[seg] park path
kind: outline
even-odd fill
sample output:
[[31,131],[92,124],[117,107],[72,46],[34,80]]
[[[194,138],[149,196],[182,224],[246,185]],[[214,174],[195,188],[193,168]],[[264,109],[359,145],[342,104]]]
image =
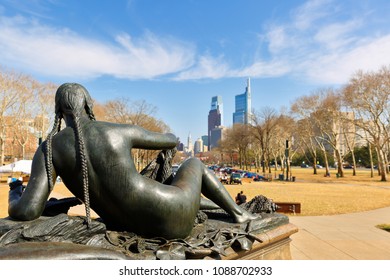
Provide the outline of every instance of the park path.
[[385,223],[390,224],[390,207],[357,213],[344,214],[331,216],[290,216],[290,222],[296,225],[299,229],[298,233],[291,235],[291,252],[293,260],[390,260],[390,233],[375,227],[376,225]]

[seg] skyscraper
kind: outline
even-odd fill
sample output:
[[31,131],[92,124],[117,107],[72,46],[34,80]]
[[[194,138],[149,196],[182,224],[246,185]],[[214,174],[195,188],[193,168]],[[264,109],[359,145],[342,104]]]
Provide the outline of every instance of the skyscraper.
[[197,153],[203,152],[203,140],[200,138],[199,138],[195,141],[194,150],[194,154],[199,154]]
[[219,126],[214,128],[213,128],[210,133],[210,147],[213,148],[218,146],[220,140],[223,140],[223,133],[225,128],[223,126]]
[[211,143],[211,131],[216,127],[223,125],[223,106],[222,97],[220,96],[214,96],[213,98],[212,96],[211,107],[208,117],[208,148],[210,151],[213,147]]
[[233,114],[233,124],[238,123],[247,124],[251,124],[252,120],[251,105],[251,95],[250,78],[248,78],[247,81],[247,86],[245,91],[243,94],[237,95],[235,97],[235,111]]
[[193,146],[191,134],[190,132],[187,139],[187,151],[188,153],[192,153],[193,151]]

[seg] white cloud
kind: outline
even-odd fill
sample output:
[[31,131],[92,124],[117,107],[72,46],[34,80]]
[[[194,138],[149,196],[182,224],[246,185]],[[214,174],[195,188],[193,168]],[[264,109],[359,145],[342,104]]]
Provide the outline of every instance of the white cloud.
[[359,69],[375,70],[390,62],[389,41],[389,34],[373,36],[371,32],[364,36],[360,31],[373,18],[366,18],[364,14],[360,14],[360,19],[351,14],[341,17],[336,13],[344,10],[333,0],[312,0],[293,10],[291,18],[283,23],[269,23],[265,28],[264,35],[259,35],[261,43],[266,43],[269,56],[254,56],[253,60],[249,65],[238,67],[233,67],[225,62],[223,56],[215,58],[209,56],[200,58],[194,66],[188,70],[179,74],[178,79],[192,79],[232,77],[256,77],[260,78],[269,77],[291,76],[311,83],[332,84],[341,84],[346,83],[353,73]]
[[356,30],[361,26],[362,22],[359,20],[352,20],[345,22],[338,22],[327,25],[319,29],[319,31],[315,34],[314,39],[320,44],[324,46],[329,49],[336,49],[352,44],[357,38],[352,32]]
[[110,43],[83,37],[73,31],[63,28],[54,28],[42,25],[37,22],[33,22],[21,17],[8,18],[4,16],[0,21],[0,60],[4,63],[14,65],[31,70],[37,73],[52,76],[79,77],[89,78],[104,75],[111,75],[116,77],[132,79],[141,78],[151,78],[163,75],[175,73],[186,69],[194,63],[194,47],[188,43],[180,42],[171,38],[158,38],[151,33],[147,33],[141,38],[133,39],[127,34],[120,34]]
[[[253,64],[254,68],[263,69],[262,75],[268,72],[264,69],[272,70],[273,66],[279,66],[279,75],[291,75],[303,80],[313,83],[332,84],[342,84],[347,82],[353,73],[360,69],[367,70],[376,70],[385,65],[390,65],[390,34],[383,32],[362,32],[376,15],[360,13],[360,18],[348,13],[341,16],[333,12],[341,10],[332,0],[313,0],[294,10],[290,20],[283,23],[268,24],[266,31],[266,38],[271,58],[266,62]],[[278,75],[278,71],[274,71],[274,75]]]
[[200,56],[196,64],[191,68],[178,74],[173,80],[190,80],[210,78],[213,79],[217,79],[231,76],[231,71],[228,65],[224,61],[222,56],[215,58],[208,55],[204,56]]
[[362,43],[347,51],[335,53],[329,53],[328,55],[324,55],[320,57],[315,61],[308,62],[304,65],[308,68],[305,73],[309,79],[315,81],[315,82],[340,84],[348,82],[348,81],[352,74],[359,70],[370,71],[374,71],[385,65],[390,65],[390,34],[385,36],[376,38]]
[[294,10],[293,15],[293,27],[299,30],[305,30],[311,27],[314,23],[316,21],[324,18],[330,14],[332,10],[336,8],[332,0],[311,0]]
[[285,75],[291,71],[291,67],[287,61],[281,60],[276,60],[268,62],[262,61],[257,61],[245,68],[240,70],[232,71],[233,75],[231,76],[240,77],[251,77],[256,78],[273,77],[277,77]]
[[[271,22],[261,31],[259,48],[253,47],[253,53],[236,54],[245,58],[246,63],[239,65],[232,65],[227,62],[237,60],[221,55],[197,54],[194,44],[167,37],[161,38],[148,31],[141,37],[134,37],[126,33],[119,33],[108,41],[103,41],[85,37],[69,29],[51,27],[20,17],[0,17],[0,63],[48,76],[90,78],[106,75],[129,79],[149,79],[159,77],[164,77],[176,80],[217,79],[228,77],[269,77],[292,76],[314,83],[335,84],[345,83],[357,69],[374,70],[390,63],[390,35],[383,31],[360,32],[376,18],[373,10],[369,15],[358,10],[356,15],[339,7],[340,2],[329,0],[312,0],[293,10],[288,18],[281,22]],[[259,50],[268,51],[266,55]],[[133,3],[129,0],[129,7]]]
[[276,54],[283,50],[287,48],[291,45],[291,39],[286,33],[285,27],[281,26],[275,26],[271,28],[270,27],[266,37],[266,38],[269,43],[268,47],[269,51],[273,54]]

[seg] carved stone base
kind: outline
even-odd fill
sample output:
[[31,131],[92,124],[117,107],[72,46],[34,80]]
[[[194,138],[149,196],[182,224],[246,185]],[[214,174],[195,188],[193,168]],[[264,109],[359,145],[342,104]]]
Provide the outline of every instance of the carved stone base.
[[290,223],[287,216],[275,213],[269,214],[258,214],[258,218],[247,223],[240,224],[232,223],[231,218],[221,213],[209,213],[209,217],[201,223],[196,225],[190,235],[186,239],[166,240],[162,238],[144,238],[128,232],[119,232],[107,230],[105,224],[97,220],[93,220],[88,229],[82,217],[74,217],[63,214],[52,217],[42,217],[34,221],[26,222],[15,221],[8,219],[0,219],[0,259],[144,259],[176,260],[193,259],[273,259],[291,259],[290,248],[290,236],[297,231],[296,227]]
[[290,236],[298,231],[298,227],[290,223],[289,224],[278,226],[278,227],[257,235],[257,237],[264,241],[261,243],[256,241],[253,245],[251,251],[244,251],[242,250],[236,251],[231,248],[225,251],[229,254],[221,259],[228,260],[291,260],[290,243],[291,241]]

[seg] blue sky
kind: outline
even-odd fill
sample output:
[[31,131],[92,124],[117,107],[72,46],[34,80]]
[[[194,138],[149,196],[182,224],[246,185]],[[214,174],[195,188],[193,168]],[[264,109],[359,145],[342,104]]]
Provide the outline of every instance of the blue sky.
[[281,1],[267,0],[167,0],[163,1],[141,0],[116,1],[108,0],[30,0],[0,0],[0,66],[28,74],[43,82],[78,82],[86,86],[93,98],[100,102],[122,97],[132,100],[144,100],[157,107],[156,117],[163,120],[184,143],[190,131],[193,140],[207,133],[207,118],[212,96],[221,95],[224,103],[224,125],[231,126],[234,107],[234,96],[244,92],[247,77],[251,78],[252,106],[256,111],[267,105],[276,109],[287,108],[297,98],[319,88],[331,86],[338,87],[346,83],[353,73],[360,69],[367,70],[376,70],[384,65],[390,65],[390,0],[314,0],[310,1],[290,0]]

